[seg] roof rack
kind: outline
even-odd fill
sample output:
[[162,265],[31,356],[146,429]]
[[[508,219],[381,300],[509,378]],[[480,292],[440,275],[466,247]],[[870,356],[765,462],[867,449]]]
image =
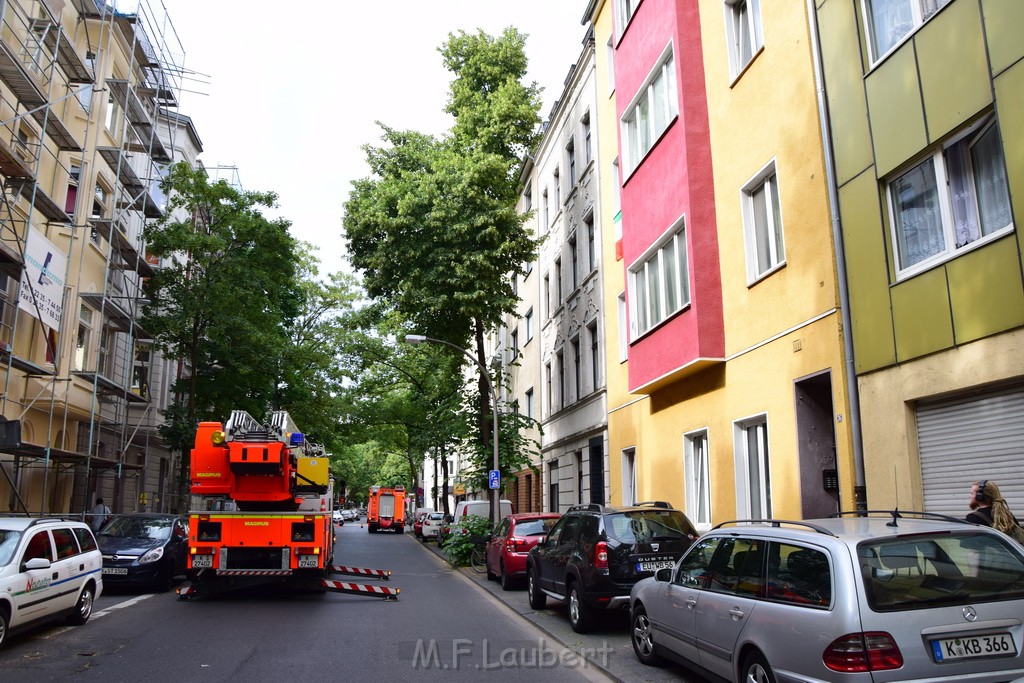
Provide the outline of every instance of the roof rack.
[[672,509],[672,505],[665,501],[646,501],[634,503],[632,507],[655,507],[659,508]]
[[924,519],[930,519],[967,524],[972,524],[965,519],[942,514],[919,511],[879,510],[851,510],[849,511],[842,511],[830,514],[828,518],[840,518],[846,516],[867,517],[872,514],[879,515],[891,516],[892,520],[886,526],[898,527],[898,519],[907,516],[911,516]]
[[596,503],[590,503],[588,504],[582,504],[571,506],[568,511],[588,511],[601,512],[604,510],[604,506]]
[[739,519],[737,520],[725,521],[714,526],[713,529],[717,529],[729,525],[734,525],[738,526],[743,524],[752,525],[758,524],[762,525],[766,525],[778,528],[785,524],[794,526],[805,527],[819,533],[835,537],[835,533],[819,525],[804,521],[773,519]]

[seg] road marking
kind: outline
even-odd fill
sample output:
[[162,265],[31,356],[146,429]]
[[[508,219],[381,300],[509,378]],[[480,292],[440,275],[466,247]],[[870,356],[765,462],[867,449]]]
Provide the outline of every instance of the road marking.
[[[90,619],[93,620],[100,618],[109,614],[116,610],[126,608],[152,597],[157,594],[142,594],[130,599],[110,606],[100,611],[91,614]],[[44,640],[50,639],[73,629],[77,627],[71,626],[63,626],[48,633],[40,638]]]

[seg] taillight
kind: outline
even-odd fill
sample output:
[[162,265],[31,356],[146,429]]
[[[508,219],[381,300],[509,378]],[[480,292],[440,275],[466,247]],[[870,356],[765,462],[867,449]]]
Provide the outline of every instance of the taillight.
[[827,668],[839,672],[859,672],[897,669],[903,666],[902,654],[890,634],[883,632],[867,632],[844,635],[832,642],[823,653],[823,662]]
[[507,552],[523,552],[526,548],[526,543],[525,539],[512,536],[506,540],[505,548]]
[[595,569],[608,569],[608,560],[607,543],[603,541],[599,541],[595,545],[592,558],[592,562]]

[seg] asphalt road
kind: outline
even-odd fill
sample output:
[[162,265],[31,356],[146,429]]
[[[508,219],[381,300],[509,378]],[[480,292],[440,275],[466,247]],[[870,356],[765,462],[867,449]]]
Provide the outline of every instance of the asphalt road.
[[[104,593],[90,622],[81,628],[54,624],[10,636],[0,653],[0,678],[21,683],[40,681],[236,681],[248,683],[311,680],[400,680],[433,681],[466,680],[521,681],[542,677],[546,681],[609,681],[602,669],[584,660],[578,642],[562,643],[481,590],[477,583],[436,556],[408,534],[372,534],[350,522],[340,529],[335,563],[392,570],[390,585],[402,589],[398,601],[338,593],[286,595],[255,591],[180,603],[174,593],[158,594]],[[345,578],[349,581],[367,583],[371,580]]]

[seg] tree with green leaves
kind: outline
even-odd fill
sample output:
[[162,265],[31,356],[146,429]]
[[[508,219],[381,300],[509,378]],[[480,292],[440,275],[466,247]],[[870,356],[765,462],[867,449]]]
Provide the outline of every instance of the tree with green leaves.
[[[414,331],[465,348],[470,342],[481,367],[487,368],[483,336],[515,310],[518,299],[511,282],[536,256],[538,243],[524,227],[525,217],[517,212],[518,174],[522,158],[537,143],[539,127],[539,88],[523,82],[526,72],[525,37],[512,27],[496,38],[481,32],[451,34],[440,50],[446,68],[454,74],[446,109],[456,121],[449,134],[440,139],[410,131],[399,131],[381,124],[383,146],[364,146],[371,175],[353,184],[343,223],[353,265],[362,271],[367,293],[399,313]],[[491,443],[490,401],[483,372],[479,378],[477,419],[481,446]]]
[[276,204],[275,194],[240,191],[223,181],[211,183],[205,172],[181,163],[172,166],[162,185],[170,200],[164,218],[145,229],[148,252],[162,259],[162,265],[145,284],[150,303],[141,323],[167,358],[178,361],[173,405],[165,412],[161,435],[170,450],[182,453],[177,508],[186,510],[190,450],[198,420],[226,418],[234,408],[262,417],[271,406],[282,373],[282,359],[289,342],[289,327],[302,305],[303,293],[297,282],[297,250],[286,220],[268,220],[259,210]]

